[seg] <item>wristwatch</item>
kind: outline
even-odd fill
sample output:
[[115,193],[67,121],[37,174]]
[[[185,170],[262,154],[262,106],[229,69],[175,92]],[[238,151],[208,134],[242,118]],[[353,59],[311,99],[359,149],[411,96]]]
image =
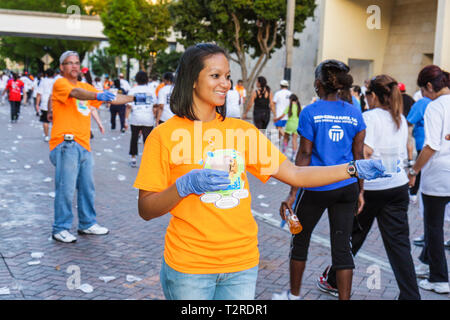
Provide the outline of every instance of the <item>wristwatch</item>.
[[355,161],[350,161],[347,167],[347,173],[352,177],[357,177],[357,169],[355,163]]
[[418,175],[418,171],[417,173],[412,167],[410,169],[409,167],[408,174],[412,176],[416,176]]

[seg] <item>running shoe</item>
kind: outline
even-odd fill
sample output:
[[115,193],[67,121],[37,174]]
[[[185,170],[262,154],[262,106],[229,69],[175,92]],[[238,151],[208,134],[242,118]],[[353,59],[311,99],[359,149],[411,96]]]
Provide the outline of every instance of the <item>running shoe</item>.
[[137,160],[134,158],[133,157],[130,161],[130,166],[134,168],[137,167]]
[[444,247],[449,250],[450,250],[450,240],[449,240],[445,242],[444,243]]
[[327,293],[335,297],[338,297],[338,289],[330,285],[327,280],[328,276],[328,271],[329,273],[330,266],[328,266],[325,270],[323,274],[316,280],[316,284],[319,290],[323,292]]
[[83,235],[105,235],[109,233],[109,231],[108,229],[97,224],[95,224],[93,225],[87,229],[82,230],[80,229],[78,230],[78,234]]
[[425,279],[429,277],[429,271],[430,273],[429,266],[429,265],[419,262],[419,263],[415,268],[416,275],[418,278],[422,278]]
[[286,290],[282,292],[278,294],[279,293],[274,293],[272,296],[272,300],[301,300],[300,296],[295,296],[291,294],[290,295],[290,290]]
[[426,280],[421,280],[418,285],[421,288],[425,290],[432,291],[433,291],[440,294],[445,294],[450,292],[449,283],[447,282],[429,282],[428,279],[424,279]]
[[65,243],[73,243],[77,241],[76,237],[66,230],[64,230],[60,232],[52,235],[52,238],[57,241]]

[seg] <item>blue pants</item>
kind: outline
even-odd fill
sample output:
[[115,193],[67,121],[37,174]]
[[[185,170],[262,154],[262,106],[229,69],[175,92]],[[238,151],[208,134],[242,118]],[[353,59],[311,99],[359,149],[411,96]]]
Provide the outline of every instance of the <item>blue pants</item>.
[[258,271],[258,266],[254,267],[250,269],[232,273],[210,274],[190,274],[178,272],[167,265],[163,258],[160,274],[160,280],[164,294],[167,300],[253,300],[255,296],[256,283]]
[[53,235],[64,230],[69,230],[72,226],[73,217],[72,210],[72,202],[76,188],[78,190],[77,199],[79,223],[79,229],[86,229],[96,223],[96,213],[94,207],[94,201],[95,193],[93,177],[93,159],[91,153],[74,141],[64,141],[50,152],[50,161],[56,167],[55,178],[55,191],[54,214]]

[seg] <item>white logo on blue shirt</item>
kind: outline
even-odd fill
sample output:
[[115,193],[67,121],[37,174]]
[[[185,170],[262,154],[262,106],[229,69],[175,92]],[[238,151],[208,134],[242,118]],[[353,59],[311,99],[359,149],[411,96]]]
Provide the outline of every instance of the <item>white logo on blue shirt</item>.
[[334,142],[339,142],[344,136],[344,130],[339,126],[335,125],[334,127],[333,125],[329,131],[329,138]]

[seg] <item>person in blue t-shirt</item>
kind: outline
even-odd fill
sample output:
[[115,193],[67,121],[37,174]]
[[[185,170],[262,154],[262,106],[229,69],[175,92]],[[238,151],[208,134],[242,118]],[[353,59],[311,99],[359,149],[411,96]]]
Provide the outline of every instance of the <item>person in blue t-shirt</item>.
[[[417,155],[419,155],[423,147],[425,139],[424,124],[424,117],[425,111],[428,105],[432,100],[426,97],[424,97],[413,104],[408,114],[407,119],[408,123],[414,126],[412,134],[415,140]],[[410,188],[410,194],[414,200],[416,198],[420,183],[420,171],[416,178],[414,186]],[[422,244],[423,246],[423,242],[418,239]]]
[[[296,160],[296,166],[323,166],[336,165],[363,158],[363,147],[366,127],[360,110],[344,100],[349,101],[353,79],[348,66],[338,60],[328,60],[323,62],[316,68],[315,77],[315,88],[320,100],[308,106],[301,112],[299,121],[298,132],[301,136],[300,148]],[[350,246],[350,239],[354,216],[363,206],[363,187],[355,177],[340,182],[315,188],[303,188],[299,192],[294,210],[304,230],[293,237],[290,256],[290,291],[285,292],[279,298],[295,299],[299,297],[302,278],[306,263],[311,234],[323,213],[327,208],[330,225],[331,252],[333,264],[337,269],[338,293],[340,299],[349,299],[350,297],[354,264]],[[296,198],[297,188],[291,188],[289,195],[280,208],[280,215],[284,219],[285,211],[293,205]]]

